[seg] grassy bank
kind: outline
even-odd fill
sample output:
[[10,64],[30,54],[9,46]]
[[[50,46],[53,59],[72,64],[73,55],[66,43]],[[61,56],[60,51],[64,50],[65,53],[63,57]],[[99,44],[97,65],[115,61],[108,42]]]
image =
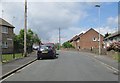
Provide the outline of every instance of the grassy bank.
[[3,62],[8,62],[14,59],[23,58],[23,57],[22,53],[18,53],[16,54],[12,55],[14,54],[2,54],[2,58]]

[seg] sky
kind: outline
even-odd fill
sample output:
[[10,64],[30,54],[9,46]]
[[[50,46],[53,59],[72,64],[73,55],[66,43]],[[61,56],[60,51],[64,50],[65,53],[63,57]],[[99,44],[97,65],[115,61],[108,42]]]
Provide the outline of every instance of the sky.
[[[32,30],[36,33],[37,33],[42,42],[49,42],[58,43],[59,38],[59,27],[61,30],[61,41],[62,43],[69,40],[74,36],[79,34],[83,32],[83,33],[92,28],[99,32],[99,27],[100,29],[100,33],[103,35],[108,32],[108,33],[112,33],[118,30],[118,2],[82,2],[78,1],[74,2],[68,1],[66,2],[57,0],[58,2],[53,1],[49,2],[46,0],[44,1],[28,0],[28,4],[27,2],[28,7],[27,12],[28,10],[27,17],[27,28]],[[0,8],[1,12],[2,10],[4,11],[0,13],[0,17],[1,17],[7,21],[15,26],[14,32],[17,34],[19,33],[20,29],[23,29],[24,27],[24,1],[15,2],[15,0],[3,0],[1,4],[0,2]],[[98,12],[98,8],[95,7],[96,4],[100,4],[100,20],[99,19]]]

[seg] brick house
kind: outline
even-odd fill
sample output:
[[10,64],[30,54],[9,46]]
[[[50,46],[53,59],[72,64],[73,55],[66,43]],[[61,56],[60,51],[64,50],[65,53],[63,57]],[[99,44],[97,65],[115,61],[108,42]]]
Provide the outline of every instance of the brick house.
[[73,46],[76,48],[74,49],[78,49],[79,47],[80,37],[84,34],[82,33],[80,34],[75,36],[70,40],[69,41],[72,45]]
[[[81,49],[88,49],[95,48],[99,48],[99,33],[92,28],[90,29],[81,36],[80,39],[79,45]],[[103,47],[103,41],[104,37],[100,34],[100,46]]]
[[2,41],[0,41],[2,45],[2,49],[1,49],[3,54],[6,53],[13,53],[13,34],[14,36],[13,30],[15,27],[6,21],[4,19],[0,18],[0,40]]
[[[76,47],[75,45],[76,49],[88,49],[95,48],[99,48],[99,33],[92,28],[90,29],[83,34],[82,32],[81,34],[77,36],[79,38],[75,38],[77,39],[73,42],[69,41],[72,43],[75,43],[71,45],[75,46],[73,45],[76,44]],[[104,37],[100,34],[100,37],[101,47],[103,47],[103,41]],[[72,40],[73,40],[73,39],[72,38]]]
[[74,46],[76,50],[78,45],[77,41],[79,37],[77,34],[76,36],[75,36],[70,40],[69,41],[72,45],[73,46]]

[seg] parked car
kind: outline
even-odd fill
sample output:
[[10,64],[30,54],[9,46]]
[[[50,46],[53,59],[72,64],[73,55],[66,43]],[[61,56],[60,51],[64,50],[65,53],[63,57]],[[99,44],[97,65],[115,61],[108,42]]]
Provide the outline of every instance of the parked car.
[[54,54],[56,55],[56,51],[54,43],[47,43],[45,44],[48,48],[52,49]]
[[39,46],[33,46],[33,50],[38,50]]
[[37,57],[38,61],[39,59],[48,58],[56,58],[56,52],[54,48],[55,47],[50,45],[44,44],[46,45],[41,45],[38,49],[37,53]]

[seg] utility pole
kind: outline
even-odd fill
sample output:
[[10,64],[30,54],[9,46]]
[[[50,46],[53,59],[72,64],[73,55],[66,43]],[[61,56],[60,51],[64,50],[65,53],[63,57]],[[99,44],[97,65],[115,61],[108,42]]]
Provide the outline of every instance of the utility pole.
[[61,41],[60,30],[60,26],[59,28],[59,49],[60,51]]
[[25,17],[24,22],[25,20],[24,27],[24,57],[27,57],[26,44],[27,46],[26,42],[26,38],[27,28],[27,0],[25,0],[25,14],[23,15],[25,15],[24,19]]
[[[13,59],[15,59],[15,52],[14,49],[15,51],[14,46],[14,42],[13,44]],[[12,21],[12,25],[15,17],[16,16],[13,16]]]

